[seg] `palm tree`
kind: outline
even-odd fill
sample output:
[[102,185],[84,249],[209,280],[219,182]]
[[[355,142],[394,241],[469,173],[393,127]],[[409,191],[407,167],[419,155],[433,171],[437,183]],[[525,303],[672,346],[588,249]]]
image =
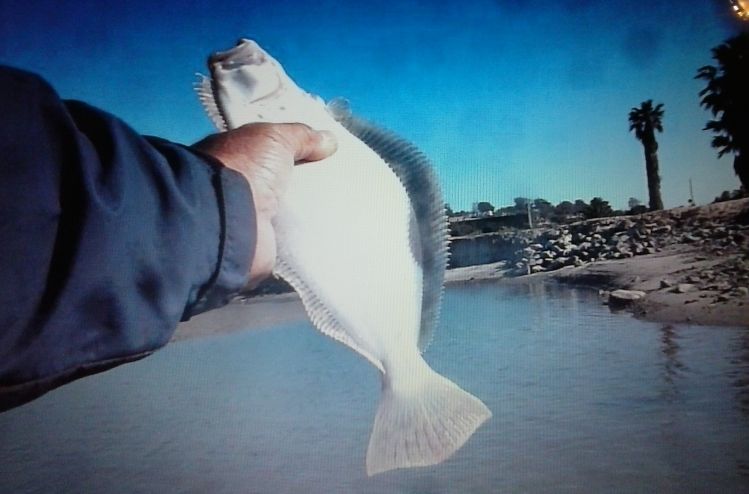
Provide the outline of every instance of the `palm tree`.
[[707,80],[707,86],[699,93],[701,106],[711,111],[714,119],[708,121],[704,129],[713,131],[712,147],[719,149],[718,156],[722,157],[726,153],[734,153],[734,169],[745,191],[749,189],[749,90],[749,33],[745,32],[728,40],[712,49],[713,57],[717,62],[718,66],[707,65],[699,69],[695,78]]
[[657,152],[658,146],[655,136],[655,131],[662,132],[663,104],[659,104],[653,107],[651,99],[641,103],[639,108],[635,107],[629,112],[630,131],[635,131],[636,138],[642,142],[645,154],[645,161],[649,195],[649,206],[651,211],[663,209],[663,203],[661,198],[659,168]]

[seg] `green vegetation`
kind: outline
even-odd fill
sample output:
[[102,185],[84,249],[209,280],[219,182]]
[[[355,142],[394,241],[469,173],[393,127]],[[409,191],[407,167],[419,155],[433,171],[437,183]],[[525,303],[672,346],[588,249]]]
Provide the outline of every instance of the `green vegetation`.
[[728,153],[734,153],[734,170],[745,190],[749,190],[749,89],[749,33],[745,32],[739,35],[731,38],[711,50],[718,66],[708,65],[700,68],[695,78],[707,81],[706,87],[699,93],[701,106],[711,111],[713,119],[708,121],[703,130],[713,131],[712,147],[717,148],[719,158]]
[[460,211],[454,212],[448,203],[445,206],[448,216],[452,218],[493,218],[521,217],[526,225],[529,208],[534,225],[550,223],[556,224],[569,223],[585,219],[636,214],[642,214],[648,211],[648,208],[641,204],[641,201],[635,198],[630,198],[628,211],[615,210],[611,207],[609,202],[600,197],[593,197],[589,203],[579,198],[573,202],[565,200],[555,205],[542,198],[533,199],[522,197],[514,198],[514,205],[495,208],[488,202],[484,201],[476,203],[472,212]]
[[748,193],[743,189],[738,189],[731,191],[724,191],[718,196],[714,199],[713,203],[723,202],[733,200],[749,197],[749,193]]
[[476,204],[476,210],[480,213],[493,213],[495,209],[493,205],[492,204],[488,202],[483,201]]
[[614,216],[614,212],[610,205],[608,201],[606,201],[599,197],[594,197],[583,213],[587,219],[606,217]]
[[[712,113],[713,119],[708,121],[704,128],[714,134],[711,146],[717,149],[719,158],[728,153],[734,154],[734,170],[742,184],[742,188],[732,191],[723,191],[713,202],[721,202],[749,196],[749,88],[749,32],[744,32],[711,49],[716,65],[707,65],[699,69],[695,78],[706,80],[707,86],[699,92],[699,104]],[[588,203],[579,198],[573,202],[565,200],[555,206],[545,199],[539,198],[515,197],[512,205],[495,208],[491,203],[484,201],[475,203],[473,212],[460,211],[455,212],[446,204],[447,215],[451,217],[513,218],[517,224],[569,223],[585,219],[638,214],[663,209],[660,185],[657,133],[663,131],[664,104],[653,104],[653,100],[646,100],[629,112],[629,129],[643,145],[649,197],[648,206],[643,205],[639,199],[630,197],[627,211],[614,210],[607,200],[596,196]],[[497,220],[486,220],[503,225],[511,223]]]

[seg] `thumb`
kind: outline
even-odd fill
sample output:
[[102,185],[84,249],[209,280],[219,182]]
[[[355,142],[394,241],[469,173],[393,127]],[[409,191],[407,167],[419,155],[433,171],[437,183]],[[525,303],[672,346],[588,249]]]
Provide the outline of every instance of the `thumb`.
[[313,129],[306,125],[297,123],[274,124],[274,129],[277,133],[279,139],[293,155],[295,163],[301,163],[321,160],[327,158],[335,152],[337,148],[337,141],[333,133],[329,131],[318,131]]

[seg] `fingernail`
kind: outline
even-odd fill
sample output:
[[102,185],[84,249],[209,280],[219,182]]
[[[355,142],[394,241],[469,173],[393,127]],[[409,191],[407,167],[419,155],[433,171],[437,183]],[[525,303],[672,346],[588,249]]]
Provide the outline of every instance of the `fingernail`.
[[326,154],[329,155],[333,154],[337,149],[337,140],[335,136],[332,132],[328,131],[318,131],[320,138],[320,150]]

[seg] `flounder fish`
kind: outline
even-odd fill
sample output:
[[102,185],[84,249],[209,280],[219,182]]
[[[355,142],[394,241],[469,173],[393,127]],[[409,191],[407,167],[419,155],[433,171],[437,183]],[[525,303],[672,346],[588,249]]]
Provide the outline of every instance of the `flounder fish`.
[[381,372],[382,392],[367,451],[366,466],[368,476],[393,469],[437,464],[454,454],[492,413],[482,402],[430,368],[421,355],[438,321],[447,259],[447,223],[439,183],[427,159],[414,146],[394,135],[352,115],[342,103],[327,104],[299,88],[287,75],[280,64],[252,40],[241,40],[233,49],[213,54],[208,61],[211,77],[202,77],[195,87],[203,104],[218,130],[232,129],[251,122],[300,122],[320,130],[333,131],[339,148],[331,157],[311,165],[295,167],[273,224],[277,241],[277,257],[274,273],[296,289],[314,326],[325,335],[337,340],[363,356]]

